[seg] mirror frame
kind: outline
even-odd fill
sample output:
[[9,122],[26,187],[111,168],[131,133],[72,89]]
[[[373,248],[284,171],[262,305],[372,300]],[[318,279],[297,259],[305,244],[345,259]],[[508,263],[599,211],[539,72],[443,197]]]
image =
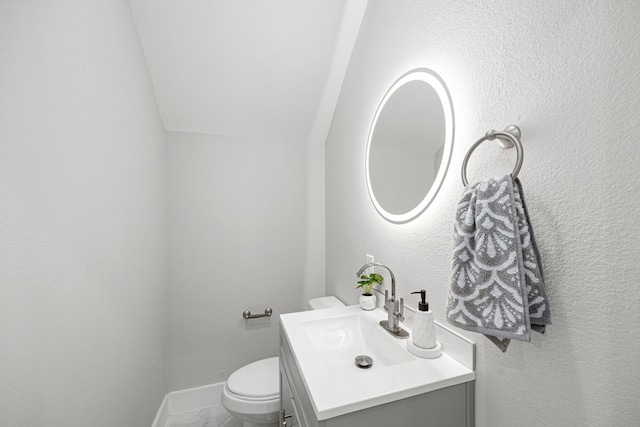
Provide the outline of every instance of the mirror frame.
[[[375,113],[368,135],[365,159],[365,175],[369,196],[377,212],[388,221],[395,223],[406,223],[414,219],[424,212],[434,199],[439,190],[446,175],[450,163],[455,129],[453,107],[449,91],[440,76],[433,70],[426,68],[418,68],[407,72],[395,81],[383,97]],[[387,211],[381,206],[373,191],[370,176],[369,160],[371,144],[377,121],[387,101],[402,85],[414,81],[422,81],[430,85],[436,92],[442,104],[445,118],[445,135],[443,157],[435,179],[430,189],[420,203],[408,212],[401,214],[394,214]]]

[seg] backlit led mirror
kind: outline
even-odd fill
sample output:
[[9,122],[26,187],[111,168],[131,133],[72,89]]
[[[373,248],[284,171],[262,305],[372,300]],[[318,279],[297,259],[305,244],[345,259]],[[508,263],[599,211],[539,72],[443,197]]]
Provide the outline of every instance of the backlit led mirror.
[[434,71],[427,69],[417,69],[404,74],[394,83],[384,96],[375,114],[368,137],[365,166],[367,186],[372,203],[381,216],[394,223],[404,223],[410,221],[422,213],[431,203],[438,191],[447,172],[453,145],[454,123],[453,109],[449,93],[443,81]]

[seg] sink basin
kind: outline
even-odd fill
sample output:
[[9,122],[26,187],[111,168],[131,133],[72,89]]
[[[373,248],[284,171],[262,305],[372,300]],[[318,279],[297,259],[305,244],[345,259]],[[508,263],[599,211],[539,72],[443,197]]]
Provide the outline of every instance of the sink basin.
[[409,362],[414,360],[410,353],[398,346],[389,344],[387,334],[376,321],[360,310],[360,312],[333,316],[300,322],[304,331],[312,344],[324,367],[334,375],[351,375],[358,374],[363,369],[355,365],[355,360],[357,356],[363,355],[371,357],[373,362],[369,370],[376,370],[401,363]]
[[[380,327],[379,322],[387,319],[387,313],[379,309],[364,311],[358,305],[337,308],[285,314],[280,316],[282,347],[289,347],[293,360],[286,361],[296,365],[316,416],[319,420],[323,420],[470,381],[476,379],[473,370],[447,355],[447,346],[443,344],[443,355],[435,359],[421,359],[409,353],[406,347],[408,341],[395,338]],[[370,368],[364,369],[356,366],[356,356],[369,356],[373,362]],[[444,331],[438,338],[445,338]],[[438,326],[440,332],[443,326]]]

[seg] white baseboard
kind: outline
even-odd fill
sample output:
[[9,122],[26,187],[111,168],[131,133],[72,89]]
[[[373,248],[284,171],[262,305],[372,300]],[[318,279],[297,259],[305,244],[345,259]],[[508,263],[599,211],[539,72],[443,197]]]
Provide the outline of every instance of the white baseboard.
[[153,422],[152,427],[164,427],[167,421],[170,416],[212,406],[220,403],[222,392],[225,382],[188,389],[171,392],[165,396]]

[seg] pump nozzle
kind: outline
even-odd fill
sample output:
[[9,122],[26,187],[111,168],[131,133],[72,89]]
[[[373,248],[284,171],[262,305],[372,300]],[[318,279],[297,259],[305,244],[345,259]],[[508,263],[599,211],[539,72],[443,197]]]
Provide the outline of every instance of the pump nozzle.
[[418,310],[421,311],[427,311],[429,310],[429,306],[427,302],[426,301],[426,290],[419,290],[421,291],[417,291],[410,293],[413,294],[421,294],[421,302],[419,302],[418,306]]

